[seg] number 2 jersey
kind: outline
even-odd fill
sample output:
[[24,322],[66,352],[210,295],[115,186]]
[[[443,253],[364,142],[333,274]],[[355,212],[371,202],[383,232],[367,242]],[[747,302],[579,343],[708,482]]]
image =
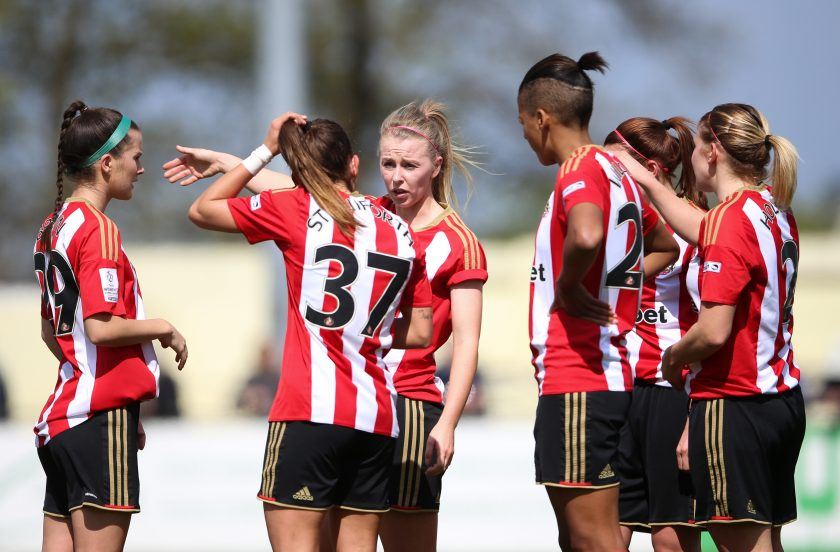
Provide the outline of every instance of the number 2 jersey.
[[39,238],[49,219],[43,224],[34,248],[35,271],[42,293],[41,316],[50,322],[62,354],[57,382],[40,415],[35,428],[38,446],[42,446],[63,431],[84,422],[96,412],[108,410],[156,397],[158,390],[159,367],[152,344],[111,347],[92,344],[85,330],[84,320],[96,314],[107,314],[128,319],[145,319],[144,307],[136,273],[123,248],[119,231],[114,223],[93,205],[80,198],[70,198],[59,212],[50,235],[50,251],[44,247]]
[[399,306],[431,307],[431,296],[422,250],[404,221],[364,196],[343,194],[359,225],[350,237],[344,235],[332,218],[304,188],[262,192],[258,195],[231,199],[228,204],[236,225],[250,243],[273,241],[284,254],[288,292],[288,317],[281,378],[269,416],[270,421],[309,421],[343,426],[382,435],[397,436],[399,431],[395,408],[396,393],[390,372],[385,367],[383,352],[391,347],[393,322]]
[[700,295],[703,302],[735,306],[735,312],[730,336],[722,347],[701,362],[701,368],[694,367],[688,377],[687,388],[693,400],[780,393],[799,385],[800,371],[794,361],[791,339],[794,323],[792,311],[799,255],[799,240],[797,227],[792,212],[778,210],[767,186],[742,188],[706,214],[700,229],[700,252],[703,263],[700,281]]
[[[433,336],[431,345],[427,348],[403,350],[392,348],[384,358],[392,374],[397,393],[411,399],[443,403],[443,383],[435,376],[436,366],[434,354],[448,340],[452,332],[451,287],[468,281],[486,282],[488,276],[484,251],[476,237],[453,209],[447,207],[435,221],[425,227],[415,231],[416,239],[425,249],[426,271],[432,292],[433,320]],[[379,202],[383,207],[393,210],[393,204],[388,198],[379,198]]]
[[[534,263],[531,270],[530,328],[532,359],[540,395],[601,391],[631,391],[633,383],[624,336],[633,326],[638,310],[643,277],[643,236],[655,227],[660,218],[650,207],[643,208],[642,197],[637,185],[615,157],[596,146],[584,146],[576,150],[559,168],[555,188],[549,199],[537,231]],[[605,327],[567,314],[563,309],[549,313],[555,297],[555,285],[563,267],[563,250],[567,229],[567,214],[574,206],[583,203],[593,203],[603,212],[603,241],[593,264],[582,280],[583,286],[595,297],[609,304],[617,316],[618,322]]]

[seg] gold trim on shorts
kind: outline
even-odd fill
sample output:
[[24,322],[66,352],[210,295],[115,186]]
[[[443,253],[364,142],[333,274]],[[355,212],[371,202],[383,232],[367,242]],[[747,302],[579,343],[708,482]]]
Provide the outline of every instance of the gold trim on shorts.
[[[564,394],[564,426],[565,448],[565,483],[586,483],[586,392]],[[600,486],[592,485],[588,488],[610,487],[615,484]],[[565,486],[561,483],[555,483],[551,486]]]
[[275,498],[273,494],[274,488],[276,481],[276,468],[279,456],[280,445],[287,426],[285,422],[269,422],[269,436],[267,444],[262,475],[262,483],[260,495],[269,498]]
[[108,438],[108,463],[109,485],[109,504],[115,506],[131,506],[129,494],[129,452],[128,429],[128,414],[126,408],[117,408],[107,412]]
[[704,434],[706,455],[711,487],[715,505],[715,513],[714,517],[727,518],[731,517],[728,506],[726,483],[726,472],[723,445],[723,429],[724,399],[714,399],[707,401],[706,406],[704,424]]
[[405,398],[405,408],[404,421],[405,429],[401,432],[402,442],[402,455],[397,506],[406,507],[415,506],[419,500],[420,488],[422,477],[425,425],[425,414],[422,401]]

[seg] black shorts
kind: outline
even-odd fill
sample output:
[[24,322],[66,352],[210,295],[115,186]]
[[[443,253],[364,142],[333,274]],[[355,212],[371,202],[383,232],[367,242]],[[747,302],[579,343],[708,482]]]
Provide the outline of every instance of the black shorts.
[[46,476],[46,490],[43,510],[45,514],[56,517],[68,517],[71,511],[86,506],[129,513],[139,512],[139,482],[137,458],[137,437],[139,410],[139,402],[124,407],[96,413],[89,419],[76,426],[63,431],[38,449],[38,455]]
[[314,510],[325,510],[334,506],[366,512],[385,512],[388,508],[388,479],[395,442],[394,438],[336,425],[315,423],[306,421],[270,422],[265,452],[261,487],[257,497],[262,501],[280,506]]
[[411,399],[398,394],[397,405],[397,414],[400,433],[394,453],[390,479],[390,494],[391,510],[401,512],[438,512],[442,485],[442,475],[426,476],[424,462],[426,445],[430,431],[438,422],[443,409],[441,404]]
[[596,391],[541,396],[538,403],[534,430],[536,482],[544,485],[571,488],[593,489],[611,487],[620,484],[615,468],[618,457],[619,435],[626,419],[630,401],[630,392]]
[[697,501],[695,517],[698,523],[754,522],[777,526],[794,521],[797,516],[794,473],[805,431],[805,411],[801,390],[797,387],[781,394],[693,401],[690,417],[689,436],[689,460]]
[[619,507],[621,524],[637,529],[643,529],[658,525],[694,525],[694,495],[689,472],[678,470],[676,448],[688,417],[688,397],[683,390],[637,382],[634,389],[627,422],[622,429],[619,451],[618,472],[621,481]]

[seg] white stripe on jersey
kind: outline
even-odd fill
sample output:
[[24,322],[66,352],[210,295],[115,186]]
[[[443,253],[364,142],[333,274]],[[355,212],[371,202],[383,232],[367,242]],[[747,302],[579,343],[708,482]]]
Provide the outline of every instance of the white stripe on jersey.
[[46,444],[51,438],[47,421],[51,412],[53,407],[61,396],[65,384],[73,375],[73,366],[68,362],[64,362],[59,369],[59,376],[61,381],[54,393],[53,402],[45,409],[41,418],[36,426],[37,431],[36,440],[36,446],[38,443],[38,437],[45,437],[44,444]]
[[760,318],[756,347],[756,358],[757,372],[756,385],[762,393],[772,394],[777,392],[776,386],[778,378],[769,364],[772,360],[781,316],[778,283],[778,250],[772,231],[761,222],[764,217],[764,211],[750,198],[744,204],[743,209],[751,223],[755,232],[767,273],[767,283],[764,287],[764,293],[762,298]]
[[365,267],[368,251],[376,250],[376,225],[370,208],[363,211],[355,210],[355,217],[358,223],[353,240],[356,257],[361,263],[357,278],[350,289],[357,305],[350,322],[344,327],[344,336],[342,340],[343,352],[350,364],[353,384],[356,388],[356,411],[355,428],[363,431],[373,432],[376,420],[378,408],[375,383],[372,376],[365,371],[366,361],[360,352],[360,348],[364,340],[363,336],[373,293],[374,281],[377,271]]
[[439,269],[447,259],[452,250],[451,245],[445,233],[441,231],[436,233],[434,237],[426,248],[426,260],[427,276],[430,282],[431,282]]
[[531,322],[533,334],[531,343],[538,353],[534,359],[534,363],[537,368],[536,376],[539,388],[539,393],[542,394],[545,375],[545,364],[546,346],[550,321],[549,310],[554,298],[554,283],[556,278],[553,272],[551,241],[551,223],[554,217],[554,191],[548,198],[546,210],[540,222],[537,233],[535,250],[534,267],[543,267],[546,285],[533,285],[532,321]]
[[[615,310],[622,288],[607,287],[605,283],[608,272],[627,255],[627,241],[629,233],[639,231],[630,223],[618,224],[618,216],[622,205],[633,202],[640,206],[641,202],[635,186],[629,186],[634,196],[628,197],[620,178],[616,179],[615,173],[609,160],[599,153],[594,156],[610,180],[610,213],[603,242],[604,258],[600,282],[600,299],[608,303]],[[620,353],[613,343],[611,338],[619,334],[617,323],[600,327],[600,347],[602,354],[602,366],[608,389],[612,391],[625,391],[625,385]],[[639,270],[643,272],[643,262],[640,261]],[[641,298],[640,290],[637,295]]]
[[631,368],[631,375],[634,380],[636,377],[636,368],[639,361],[640,353],[643,342],[640,336],[634,331],[630,331],[626,336],[626,345],[628,362]]
[[[300,314],[308,331],[311,365],[311,421],[321,423],[331,424],[335,422],[336,369],[335,365],[328,355],[326,346],[319,335],[320,329],[306,322],[306,307],[311,304],[314,309],[322,310],[324,296],[323,285],[329,273],[329,263],[320,263],[316,265],[314,261],[316,252],[319,247],[332,242],[334,230],[334,220],[327,216],[318,219],[323,225],[320,231],[311,230],[306,232],[306,240],[301,282],[301,295],[299,305]],[[321,209],[313,197],[310,197],[309,216],[313,216]]]
[[[153,344],[150,340],[141,344],[141,348],[146,365],[150,372],[154,376],[156,384],[156,391],[155,396],[159,397],[159,382],[160,370]],[[139,279],[134,265],[129,262],[134,278],[134,285],[133,292],[135,300],[136,310],[135,320],[146,320],[143,300],[140,292],[139,283]],[[123,253],[128,258],[123,248],[121,248]]]
[[674,232],[673,236],[679,247],[679,256],[671,271],[664,275],[657,275],[655,282],[655,296],[654,307],[658,312],[661,306],[665,307],[669,320],[664,324],[656,322],[655,329],[657,335],[660,354],[660,361],[657,366],[657,385],[665,387],[671,387],[670,383],[663,379],[661,357],[665,350],[680,340],[682,336],[680,318],[685,313],[681,313],[681,283],[680,279],[682,271],[689,268],[682,265],[689,244]]

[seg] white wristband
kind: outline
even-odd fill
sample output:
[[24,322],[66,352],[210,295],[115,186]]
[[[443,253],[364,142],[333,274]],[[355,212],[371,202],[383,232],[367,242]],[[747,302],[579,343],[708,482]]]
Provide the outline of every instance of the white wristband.
[[273,159],[273,155],[265,144],[261,144],[259,147],[252,151],[252,153],[241,162],[244,167],[250,174],[255,175],[261,170]]

